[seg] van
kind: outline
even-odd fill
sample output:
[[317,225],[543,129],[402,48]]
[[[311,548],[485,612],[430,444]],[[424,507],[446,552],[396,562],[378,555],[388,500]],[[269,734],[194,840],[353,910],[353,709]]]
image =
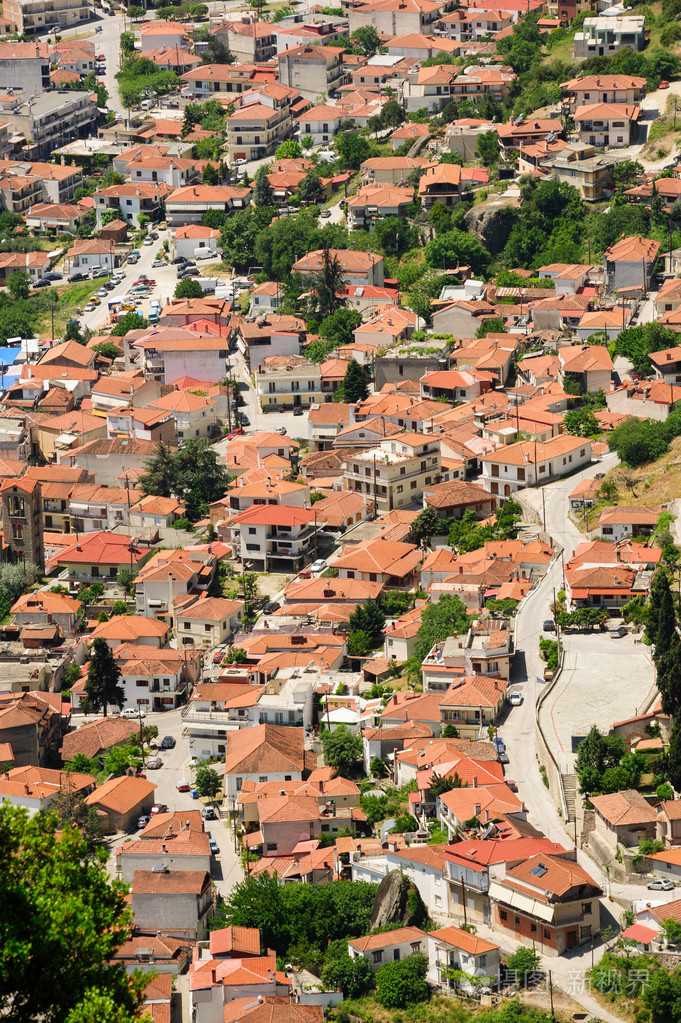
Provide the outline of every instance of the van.
[[227,299],[231,301],[234,296],[234,288],[230,285],[223,285],[215,288],[215,299]]
[[140,105],[140,109],[148,111],[154,108],[155,104],[154,100],[147,99],[141,101]]

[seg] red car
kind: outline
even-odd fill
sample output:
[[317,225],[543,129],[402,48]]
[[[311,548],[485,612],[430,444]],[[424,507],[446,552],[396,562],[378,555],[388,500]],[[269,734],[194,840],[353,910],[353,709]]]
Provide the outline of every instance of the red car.
[[669,82],[665,80],[662,80],[659,85],[659,89],[668,89],[669,87]]
[[221,651],[216,651],[213,656],[213,663],[216,664],[220,664],[222,661],[223,656],[223,652]]
[[238,436],[244,435],[245,431],[240,427],[238,427],[233,430],[227,435],[227,439],[230,440],[234,439]]
[[134,283],[133,281],[133,286],[140,285],[155,286],[156,282],[154,279],[150,279],[144,275],[141,275]]
[[166,804],[156,803],[151,807],[150,814],[155,815],[167,812],[168,808]]
[[182,779],[176,783],[176,788],[178,792],[190,792],[190,785],[186,780]]

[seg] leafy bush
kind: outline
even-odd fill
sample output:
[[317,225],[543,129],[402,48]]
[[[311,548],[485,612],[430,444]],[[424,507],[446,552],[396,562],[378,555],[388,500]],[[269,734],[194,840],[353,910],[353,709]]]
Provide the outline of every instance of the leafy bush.
[[385,1008],[391,1009],[422,1002],[429,998],[430,990],[425,978],[428,964],[427,957],[419,952],[401,961],[391,962],[382,965],[376,973],[376,999]]

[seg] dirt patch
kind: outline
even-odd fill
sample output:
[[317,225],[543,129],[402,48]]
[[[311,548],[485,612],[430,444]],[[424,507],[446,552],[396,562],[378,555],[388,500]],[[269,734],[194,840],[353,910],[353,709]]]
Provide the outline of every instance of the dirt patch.
[[258,583],[259,589],[262,595],[272,598],[282,590],[294,577],[291,575],[268,573],[258,574]]
[[[616,504],[637,506],[662,505],[681,497],[681,437],[676,437],[671,443],[669,452],[655,462],[635,469],[619,466],[605,475],[604,480],[613,482],[617,488]],[[597,521],[598,508],[589,514],[589,524],[592,529]]]

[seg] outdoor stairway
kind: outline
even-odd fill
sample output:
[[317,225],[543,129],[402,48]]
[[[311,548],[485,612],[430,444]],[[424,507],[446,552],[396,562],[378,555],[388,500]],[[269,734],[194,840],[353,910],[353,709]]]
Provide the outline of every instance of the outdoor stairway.
[[567,819],[571,822],[575,821],[576,807],[576,802],[578,794],[578,776],[575,774],[562,774],[562,779],[567,810]]

